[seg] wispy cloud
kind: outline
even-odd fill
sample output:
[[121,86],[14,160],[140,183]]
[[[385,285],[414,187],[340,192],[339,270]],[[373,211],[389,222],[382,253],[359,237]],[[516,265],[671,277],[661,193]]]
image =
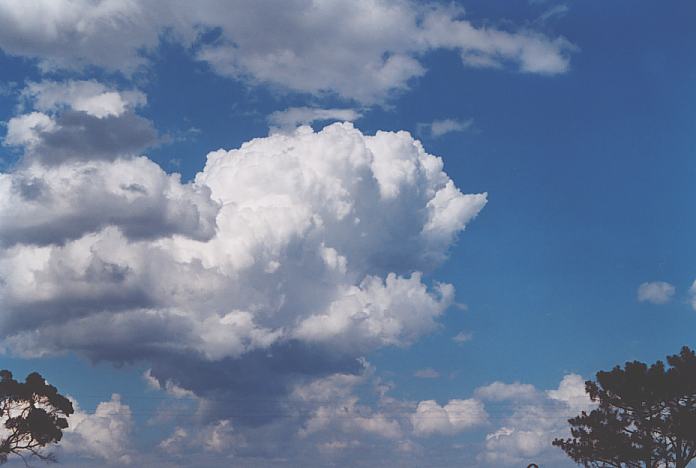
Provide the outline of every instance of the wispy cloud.
[[431,368],[426,368],[424,369],[420,369],[413,373],[414,377],[426,379],[433,379],[438,378],[440,377],[440,373],[435,370]]
[[362,117],[361,111],[351,108],[334,108],[300,107],[292,107],[281,111],[276,111],[269,115],[268,121],[272,128],[283,130],[291,130],[301,125],[308,125],[315,122],[344,121],[352,122]]
[[460,120],[448,118],[438,120],[428,123],[421,123],[417,124],[417,130],[419,134],[426,134],[433,138],[438,138],[449,133],[454,133],[467,131],[472,129],[474,124],[474,119]]

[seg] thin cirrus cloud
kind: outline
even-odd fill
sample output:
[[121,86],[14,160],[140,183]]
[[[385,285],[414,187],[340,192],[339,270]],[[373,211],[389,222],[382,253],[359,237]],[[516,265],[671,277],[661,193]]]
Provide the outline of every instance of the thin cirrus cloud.
[[420,369],[414,372],[414,377],[426,379],[435,379],[440,377],[440,373],[437,371],[431,368],[427,368],[423,369]]
[[[271,84],[288,90],[313,94],[329,93],[365,104],[382,102],[395,92],[407,88],[412,79],[422,76],[427,71],[419,59],[426,53],[442,49],[457,51],[463,65],[473,67],[511,67],[525,73],[550,75],[567,72],[574,47],[568,40],[522,29],[512,32],[492,27],[478,27],[466,19],[463,10],[452,6],[426,5],[404,0],[362,0],[348,4],[337,0],[310,4],[301,0],[284,1],[282,8],[262,2],[222,2],[218,0],[203,0],[194,4],[181,0],[173,1],[132,2],[73,0],[26,2],[19,0],[6,0],[0,4],[0,47],[8,54],[35,58],[41,70],[74,69],[96,66],[112,71],[134,72],[146,65],[163,38],[182,44],[198,60],[208,64],[218,74],[259,84]],[[210,31],[217,31],[213,42],[204,40]]]
[[662,281],[655,281],[653,282],[647,282],[643,283],[638,287],[637,294],[637,298],[639,302],[647,302],[658,305],[665,304],[671,301],[675,293],[676,289],[672,284]]
[[473,119],[463,120],[451,119],[445,119],[435,120],[429,123],[421,123],[417,124],[418,133],[425,134],[433,138],[438,138],[450,133],[455,133],[464,132],[472,129],[474,123]]

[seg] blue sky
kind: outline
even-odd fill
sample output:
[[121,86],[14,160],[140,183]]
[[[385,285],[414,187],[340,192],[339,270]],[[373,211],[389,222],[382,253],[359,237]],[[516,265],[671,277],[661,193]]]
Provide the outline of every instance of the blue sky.
[[[323,2],[314,14],[308,2],[238,7],[237,15],[212,0],[193,13],[187,5],[110,1],[64,0],[39,23],[31,10],[43,2],[0,1],[0,118],[4,123],[0,160],[0,288],[3,365],[21,376],[36,369],[78,402],[81,412],[58,455],[78,465],[111,460],[143,466],[223,466],[236,459],[242,466],[352,465],[385,466],[394,459],[417,466],[518,466],[532,462],[562,467],[565,460],[549,441],[564,434],[566,418],[589,406],[582,396],[582,379],[627,360],[654,361],[693,343],[696,221],[692,217],[696,115],[695,6],[690,2],[470,2],[419,4],[399,1]],[[448,210],[429,204],[445,179],[459,187]],[[414,150],[416,140],[445,163],[439,179],[424,176],[430,160]],[[277,124],[293,107],[329,118]],[[339,200],[349,200],[364,219],[345,225]],[[401,160],[417,165],[419,178],[410,179],[399,171]],[[356,155],[386,164],[352,170]],[[89,168],[99,179],[68,184]],[[436,288],[449,283],[457,293],[450,299]],[[349,115],[354,124],[322,128]],[[357,179],[367,173],[380,183],[372,187]],[[389,274],[398,282],[399,291],[389,291]],[[388,180],[401,181],[391,197]],[[315,134],[294,126],[310,122]],[[111,185],[133,193],[116,196]],[[99,434],[117,435],[105,445]],[[207,154],[224,149],[213,163]]]

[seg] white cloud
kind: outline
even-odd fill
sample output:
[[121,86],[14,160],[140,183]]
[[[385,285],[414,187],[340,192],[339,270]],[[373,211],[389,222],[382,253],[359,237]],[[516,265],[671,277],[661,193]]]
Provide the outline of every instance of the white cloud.
[[189,390],[181,388],[170,380],[166,380],[163,385],[152,375],[151,369],[148,369],[143,373],[143,377],[148,387],[154,390],[162,390],[175,398],[195,398],[195,394]]
[[55,128],[55,121],[49,116],[40,112],[33,112],[11,118],[7,123],[7,132],[3,142],[7,146],[23,146],[32,147],[37,145],[41,141],[40,132],[52,132]]
[[[43,71],[59,68],[79,69],[90,65],[132,73],[147,62],[145,57],[155,50],[162,37],[180,43],[222,75],[314,94],[332,93],[366,103],[382,101],[395,91],[407,88],[411,80],[426,73],[419,57],[438,49],[457,50],[464,65],[479,67],[500,67],[511,65],[524,72],[548,74],[564,73],[569,67],[569,53],[575,49],[565,38],[552,38],[523,29],[512,32],[490,26],[477,26],[465,19],[463,9],[422,4],[404,0],[359,0],[349,5],[337,0],[309,4],[302,0],[285,1],[282,8],[262,2],[222,2],[218,0],[153,2],[105,0],[46,0],[28,3],[20,0],[4,0],[0,5],[0,48],[9,54],[36,58]],[[215,42],[204,42],[201,33],[213,30],[220,32]],[[266,31],[261,38],[257,31]]]
[[7,132],[3,141],[4,146],[24,146],[24,161],[31,160],[53,165],[59,164],[67,160],[91,160],[102,159],[111,160],[138,155],[141,150],[157,142],[157,134],[152,122],[133,113],[136,108],[145,104],[146,98],[142,92],[133,90],[118,90],[93,81],[68,81],[64,82],[46,81],[29,83],[20,93],[22,99],[20,107],[25,113],[11,118],[7,123]]
[[357,386],[365,384],[371,376],[372,369],[364,362],[364,373],[357,375],[335,374],[325,378],[316,379],[306,384],[295,386],[290,401],[301,402],[301,407],[308,407],[312,408],[309,416],[298,433],[301,438],[318,438],[328,435],[334,438],[338,436],[357,438],[368,436],[375,436],[391,440],[398,440],[403,436],[401,425],[394,415],[359,403],[359,398],[352,394]]
[[327,109],[312,107],[293,107],[280,111],[274,112],[267,118],[272,127],[286,131],[292,130],[302,125],[309,125],[315,122],[336,121],[355,121],[361,117],[361,113],[355,109],[345,108],[333,108]]
[[564,376],[557,389],[547,391],[548,397],[554,400],[561,401],[573,411],[578,412],[590,409],[593,405],[585,390],[585,381],[580,375],[574,374],[568,374]]
[[668,283],[661,281],[656,281],[654,282],[646,282],[641,284],[638,289],[637,294],[638,301],[643,302],[649,302],[655,304],[665,304],[671,300],[675,293],[675,287]]
[[118,117],[128,110],[144,105],[147,97],[141,92],[136,90],[120,91],[93,80],[72,81],[58,82],[50,81],[30,82],[21,93],[22,97],[31,103],[32,107],[42,112],[48,113],[57,111],[67,107],[100,118],[111,116]]
[[[14,354],[39,355],[68,351],[115,362],[145,360],[151,363],[150,377],[163,386],[188,391],[211,402],[209,412],[245,425],[245,418],[272,418],[291,386],[302,377],[358,372],[356,358],[382,346],[406,346],[435,328],[438,318],[454,300],[454,288],[447,284],[425,284],[421,271],[429,272],[446,259],[451,244],[486,203],[486,194],[463,194],[443,171],[443,160],[426,152],[407,132],[363,134],[350,124],[334,124],[317,133],[305,126],[290,134],[277,134],[249,141],[236,150],[210,152],[205,169],[190,184],[182,184],[177,176],[164,174],[152,161],[136,157],[107,160],[65,160],[49,166],[30,158],[20,169],[0,175],[0,186],[8,203],[0,205],[2,247],[0,257],[3,346]],[[243,411],[237,406],[221,404],[227,398],[246,398],[263,393],[265,412]],[[396,427],[376,416],[363,422],[366,428]],[[210,374],[216,375],[214,387],[205,383]]]
[[69,427],[64,430],[64,436],[60,446],[70,453],[89,458],[99,458],[110,464],[116,464],[120,465],[132,463],[133,459],[130,436],[133,426],[132,412],[129,406],[121,402],[119,394],[114,394],[110,401],[102,402],[97,405],[94,413],[83,412],[75,401],[72,402],[76,412],[68,418]]
[[696,310],[696,279],[692,284],[689,290],[689,292],[691,296],[691,304],[693,309]]
[[[584,381],[580,375],[568,374],[562,380],[557,389],[542,392],[526,388],[522,393],[526,398],[512,397],[511,407],[507,408],[501,407],[501,410],[509,412],[507,416],[502,418],[500,427],[487,435],[484,450],[478,457],[480,461],[489,465],[502,466],[516,466],[533,461],[541,464],[542,459],[551,467],[565,460],[565,455],[559,450],[551,445],[553,439],[559,437],[567,437],[569,433],[568,418],[576,416],[582,411],[589,411],[595,406],[584,391]],[[509,384],[506,388],[503,383],[498,389],[521,388],[521,384]],[[535,393],[537,398],[532,398]]]
[[431,368],[424,368],[426,369],[421,369],[416,371],[413,375],[418,378],[432,379],[439,378],[440,376],[439,372]]
[[229,420],[221,420],[214,423],[208,424],[202,427],[198,427],[193,430],[182,427],[176,427],[170,436],[164,439],[158,444],[158,448],[168,454],[180,455],[185,451],[196,451],[202,448],[204,452],[212,452],[219,453],[228,451],[234,448],[246,446],[246,440],[241,436],[236,434],[234,428]]
[[441,120],[436,120],[430,123],[422,123],[418,124],[418,128],[421,132],[425,131],[434,138],[438,138],[449,133],[462,132],[470,129],[474,123],[473,119],[464,120],[448,119],[443,119]]
[[421,436],[426,436],[434,434],[441,434],[450,435],[487,423],[488,416],[482,403],[475,399],[460,400],[455,399],[442,406],[433,400],[428,400],[419,402],[415,412],[411,417],[414,434]]
[[534,386],[530,384],[524,384],[517,382],[511,384],[507,384],[502,382],[497,381],[485,386],[475,389],[475,396],[480,399],[491,401],[520,400],[529,400],[537,397],[537,392]]
[[469,341],[473,339],[473,333],[469,332],[462,331],[455,335],[452,339],[452,340],[459,344],[461,344]]

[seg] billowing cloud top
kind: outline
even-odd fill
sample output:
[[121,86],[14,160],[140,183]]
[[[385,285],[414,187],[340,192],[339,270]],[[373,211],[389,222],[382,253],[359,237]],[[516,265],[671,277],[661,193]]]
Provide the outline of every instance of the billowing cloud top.
[[114,160],[67,160],[47,166],[40,157],[30,157],[14,171],[0,175],[0,219],[11,220],[1,226],[0,295],[4,311],[0,325],[6,348],[31,355],[72,350],[106,360],[151,359],[153,377],[197,392],[192,374],[178,375],[186,360],[199,369],[203,361],[227,370],[253,361],[255,373],[296,352],[305,371],[283,364],[290,374],[316,371],[312,347],[330,349],[320,372],[349,371],[355,358],[381,346],[406,345],[435,327],[435,320],[454,300],[454,288],[447,284],[425,285],[421,275],[441,263],[458,235],[486,204],[486,194],[463,194],[443,170],[443,160],[427,153],[407,132],[363,134],[349,123],[334,124],[316,133],[307,127],[250,141],[236,150],[209,153],[206,167],[187,185],[143,157],[120,157]]

